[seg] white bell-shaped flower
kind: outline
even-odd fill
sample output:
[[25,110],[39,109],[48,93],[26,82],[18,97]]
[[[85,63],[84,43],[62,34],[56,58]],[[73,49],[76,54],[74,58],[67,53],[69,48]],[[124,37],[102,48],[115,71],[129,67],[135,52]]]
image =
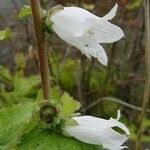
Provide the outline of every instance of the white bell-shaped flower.
[[[110,118],[109,120],[104,119],[91,116],[83,116],[75,117],[71,118],[74,119],[78,124],[79,125],[69,126],[65,126],[63,130],[65,134],[66,134],[79,140],[86,143],[98,145],[102,145],[104,149],[105,148],[111,150],[120,150],[128,147],[124,146],[122,146],[127,139],[128,139],[127,136],[128,135],[130,134],[128,129],[125,125],[120,122],[119,123],[120,113],[119,111],[117,119]],[[124,134],[122,134],[112,129],[112,127],[117,127],[121,129],[126,133]]]
[[54,23],[52,26],[53,29],[59,37],[71,45],[81,50],[81,52],[85,54],[88,58],[91,58],[91,56],[95,57],[100,62],[104,65],[107,65],[108,59],[104,49],[103,48],[100,44],[101,43],[111,43],[116,41],[122,38],[124,35],[123,31],[117,26],[107,21],[111,19],[115,16],[118,5],[116,4],[113,8],[107,15],[103,17],[99,17],[94,15],[86,10],[83,9],[78,7],[64,7],[64,9],[56,11],[50,16],[50,20]]

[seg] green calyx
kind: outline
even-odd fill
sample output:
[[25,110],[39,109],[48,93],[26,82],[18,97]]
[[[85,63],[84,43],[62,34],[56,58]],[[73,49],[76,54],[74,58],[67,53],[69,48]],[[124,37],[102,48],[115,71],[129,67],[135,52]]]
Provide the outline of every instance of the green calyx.
[[44,31],[50,34],[52,34],[54,31],[52,27],[52,26],[54,23],[55,22],[51,21],[49,17],[46,17],[45,21],[43,23],[43,27]]
[[45,123],[50,124],[54,122],[54,119],[57,115],[57,111],[55,107],[50,104],[51,103],[45,102],[47,103],[44,103],[39,112],[40,117],[42,121],[47,122]]
[[58,11],[62,10],[65,8],[61,5],[56,5],[58,6],[55,6],[50,9],[45,13],[44,14],[43,16],[45,17],[43,17],[44,19],[43,27],[45,32],[46,30],[46,32],[51,34],[51,33],[55,32],[54,31],[52,27],[54,23],[51,19],[51,15],[52,15]]

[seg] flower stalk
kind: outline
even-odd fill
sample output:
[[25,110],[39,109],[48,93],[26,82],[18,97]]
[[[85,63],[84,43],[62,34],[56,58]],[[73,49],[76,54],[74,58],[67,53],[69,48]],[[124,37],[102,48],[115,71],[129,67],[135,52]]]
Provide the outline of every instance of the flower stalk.
[[45,100],[48,100],[49,98],[50,90],[49,73],[48,61],[47,54],[45,39],[45,35],[43,29],[42,20],[42,16],[40,10],[40,4],[39,0],[30,0],[31,10],[32,8],[32,14],[34,26],[36,37],[37,46],[39,58],[39,64],[41,77],[42,81],[43,95]]

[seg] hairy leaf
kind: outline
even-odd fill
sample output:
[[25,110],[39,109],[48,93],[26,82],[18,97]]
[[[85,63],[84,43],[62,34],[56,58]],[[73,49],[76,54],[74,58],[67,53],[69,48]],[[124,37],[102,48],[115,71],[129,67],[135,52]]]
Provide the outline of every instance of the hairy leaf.
[[60,103],[61,96],[63,95],[63,91],[61,90],[59,86],[56,86],[52,88],[51,91],[51,98],[54,102],[55,103]]
[[33,114],[34,113],[37,111],[38,107],[37,103],[33,103],[29,102],[27,103],[16,105],[10,108],[5,108],[0,110],[0,150],[4,150],[8,149],[13,146],[15,146],[18,142],[19,137],[23,134],[24,130],[24,128],[30,121]]
[[62,114],[60,114],[64,117],[68,117],[72,115],[75,111],[79,110],[81,105],[80,104],[80,103],[73,99],[69,94],[65,92],[63,96],[61,98],[62,104],[63,102],[62,107]]
[[47,129],[39,129],[35,128],[29,133],[23,136],[22,140],[18,147],[18,150],[28,150],[26,149],[35,150],[102,150],[102,148],[98,146],[86,144],[87,143],[83,143],[75,139],[68,137],[64,136],[60,134],[55,133]]

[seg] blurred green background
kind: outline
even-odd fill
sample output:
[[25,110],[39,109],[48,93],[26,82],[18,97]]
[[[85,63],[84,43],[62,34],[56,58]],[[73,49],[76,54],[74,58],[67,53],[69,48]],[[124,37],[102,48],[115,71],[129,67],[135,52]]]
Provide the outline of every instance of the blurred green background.
[[[51,86],[59,85],[61,89],[65,90],[76,99],[81,102],[82,106],[81,110],[82,114],[88,114],[105,118],[116,117],[117,110],[120,109],[123,115],[122,120],[129,126],[131,133],[130,141],[129,144],[131,145],[129,149],[133,149],[134,143],[136,136],[139,123],[138,121],[143,98],[145,79],[145,44],[144,33],[145,29],[144,8],[142,0],[80,0],[41,0],[42,8],[47,9],[58,4],[62,4],[64,6],[75,6],[82,7],[95,14],[101,17],[108,13],[113,6],[117,3],[119,4],[119,8],[116,17],[111,21],[122,28],[126,37],[113,44],[103,44],[107,52],[109,59],[108,67],[102,66],[96,59],[92,59],[91,62],[75,48],[70,46],[64,42],[54,34],[47,36],[47,43],[49,60],[49,65],[51,76]],[[31,17],[20,19],[18,15],[23,5],[29,5],[28,1],[24,0],[6,0],[4,1],[0,1],[0,53],[0,108],[5,107],[9,107],[15,104],[28,100],[30,101],[35,99],[40,88],[40,78],[38,70],[38,57],[35,40],[35,36]],[[143,143],[143,149],[150,148],[150,105],[148,105],[146,116],[144,120],[142,141]]]

